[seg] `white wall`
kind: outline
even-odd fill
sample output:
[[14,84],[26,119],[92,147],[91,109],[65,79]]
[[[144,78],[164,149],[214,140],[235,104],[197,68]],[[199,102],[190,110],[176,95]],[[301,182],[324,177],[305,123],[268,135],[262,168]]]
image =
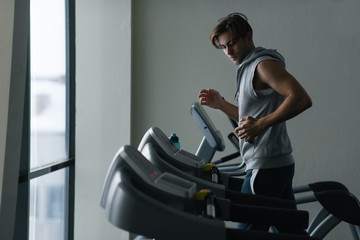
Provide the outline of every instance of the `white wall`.
[[130,39],[131,31],[130,27],[131,21],[131,0],[77,0],[76,5],[76,131],[76,170],[75,203],[75,240],[93,240],[104,239],[111,240],[128,239],[128,233],[121,231],[108,222],[102,209],[99,204],[102,186],[109,166],[113,156],[119,147],[130,142],[130,57],[131,43]]
[[28,38],[29,34],[28,30],[29,8],[28,2],[24,1],[2,1],[0,4],[0,70],[1,74],[0,105],[1,112],[0,123],[0,207],[0,239],[12,239],[14,235],[16,204],[18,185],[18,177],[21,155],[22,131],[23,123],[25,83],[27,71],[27,54]]
[[[10,87],[11,71],[12,53],[13,31],[14,21],[13,23],[14,15],[14,0],[0,1],[0,74],[1,72],[0,81],[0,155],[0,238],[12,237],[12,231],[14,228],[14,217],[8,218],[7,213],[12,212],[13,205],[12,201],[14,196],[14,192],[8,184],[11,180],[6,172],[9,170],[4,167],[9,165],[9,160],[6,156],[7,144],[6,146],[8,124],[9,106],[9,97]],[[13,167],[10,171],[14,171]]]
[[12,49],[13,29],[14,7],[14,1],[10,0],[6,1],[1,1],[0,4],[0,70],[1,74],[0,81],[0,143],[0,207],[1,205],[2,193],[2,189],[5,155],[6,138],[7,126],[8,114],[9,92],[10,81],[11,63]]
[[[296,162],[295,185],[327,180],[339,181],[344,184],[356,195],[360,197],[359,173],[360,169],[360,144],[358,140],[360,116],[359,101],[360,77],[360,29],[356,26],[360,19],[358,12],[360,2],[355,0],[334,1],[330,0],[308,1],[261,0],[257,1],[248,0],[240,1],[235,0],[219,1],[211,0],[185,1],[137,0],[133,2],[133,30],[132,81],[133,87],[132,144],[137,145],[147,129],[152,126],[158,126],[166,133],[176,132],[179,136],[182,148],[194,153],[201,139],[201,133],[189,113],[190,103],[197,100],[197,93],[202,88],[214,88],[219,90],[225,98],[232,99],[234,92],[234,82],[235,68],[222,52],[213,48],[208,40],[210,32],[220,18],[231,12],[241,12],[246,14],[254,29],[255,45],[278,49],[287,58],[287,68],[301,83],[313,99],[313,107],[298,117],[288,121],[289,134],[292,140]],[[225,117],[217,111],[206,109],[217,127],[225,135],[231,131],[230,125]],[[325,239],[350,239],[350,233],[346,225],[342,224]],[[233,152],[232,146],[227,142],[227,152],[215,155],[218,157]],[[310,205],[309,209],[313,214],[316,206]]]

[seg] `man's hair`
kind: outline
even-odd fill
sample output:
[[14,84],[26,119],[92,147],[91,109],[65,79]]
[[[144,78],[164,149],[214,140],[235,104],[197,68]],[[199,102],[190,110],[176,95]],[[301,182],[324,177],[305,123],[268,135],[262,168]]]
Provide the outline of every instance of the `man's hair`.
[[211,42],[215,47],[216,48],[220,49],[221,48],[219,44],[218,39],[219,35],[220,35],[226,32],[229,33],[230,39],[236,40],[240,38],[244,38],[249,31],[252,31],[252,29],[248,22],[247,18],[244,14],[238,13],[232,13],[227,16],[218,20],[218,24],[212,31],[210,37]]

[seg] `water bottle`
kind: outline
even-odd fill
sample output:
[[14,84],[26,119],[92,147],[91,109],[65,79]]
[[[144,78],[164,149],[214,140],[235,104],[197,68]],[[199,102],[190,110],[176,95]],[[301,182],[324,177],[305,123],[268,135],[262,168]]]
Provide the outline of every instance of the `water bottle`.
[[179,150],[180,148],[179,138],[177,137],[175,133],[172,133],[169,139]]

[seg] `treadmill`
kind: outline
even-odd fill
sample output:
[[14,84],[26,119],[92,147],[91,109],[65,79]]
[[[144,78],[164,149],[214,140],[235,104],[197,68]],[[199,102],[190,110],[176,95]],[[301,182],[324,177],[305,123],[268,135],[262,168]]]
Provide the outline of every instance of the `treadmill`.
[[[316,240],[303,233],[302,229],[306,227],[308,215],[306,211],[301,211],[273,208],[252,208],[260,217],[254,217],[254,214],[247,213],[246,209],[251,206],[230,203],[224,199],[219,198],[207,190],[199,191],[195,183],[167,172],[163,172],[157,168],[149,161],[134,147],[125,145],[116,153],[109,168],[103,187],[100,204],[108,220],[117,227],[133,233],[161,240],[192,240],[199,239],[218,240],[233,239],[256,240],[260,239],[267,240]],[[277,226],[283,226],[294,227],[302,233],[296,234],[272,233],[249,230],[232,229],[226,227],[224,220],[230,220],[246,222],[265,223]],[[301,225],[293,224],[293,219],[300,219]],[[241,212],[235,216],[231,216],[233,212]]]
[[196,183],[198,190],[203,189],[208,189],[218,197],[229,199],[232,203],[237,203],[254,205],[295,209],[295,204],[291,201],[250,194],[241,193],[239,190],[242,184],[243,179],[232,177],[222,181],[222,184],[214,182],[212,180],[211,164],[205,164],[204,160],[182,149],[180,150],[176,148],[159,128],[155,127],[151,127],[144,135],[138,147],[138,151],[142,153],[154,166],[163,172],[168,172],[192,182]]
[[[342,221],[348,223],[354,240],[360,240],[360,205],[359,201],[343,184],[332,181],[324,181],[293,187],[297,205],[312,202],[319,202],[321,206],[319,211],[311,222],[309,227],[307,230],[310,235],[322,239],[334,228]],[[209,139],[208,141],[212,143],[213,149],[220,148],[213,143],[220,143],[221,135],[219,131],[217,131],[214,125],[204,109],[198,102],[194,102],[191,106],[190,112],[197,124],[204,134],[204,138]],[[244,175],[244,171],[240,171],[245,165],[244,160],[241,163],[218,167],[218,170],[223,172],[223,174],[233,176],[239,176]],[[229,133],[228,138],[239,151],[239,144],[237,136],[233,133]],[[209,157],[206,161],[214,163],[220,163],[222,160],[211,161],[213,160]],[[237,127],[237,123],[230,119],[230,121],[233,127]],[[211,139],[218,139],[216,141]]]

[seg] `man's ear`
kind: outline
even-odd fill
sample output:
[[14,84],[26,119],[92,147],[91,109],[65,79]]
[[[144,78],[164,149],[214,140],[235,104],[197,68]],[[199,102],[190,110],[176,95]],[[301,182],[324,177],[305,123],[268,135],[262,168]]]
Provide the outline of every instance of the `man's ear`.
[[253,40],[253,31],[249,31],[247,32],[245,37],[248,42],[251,43]]

